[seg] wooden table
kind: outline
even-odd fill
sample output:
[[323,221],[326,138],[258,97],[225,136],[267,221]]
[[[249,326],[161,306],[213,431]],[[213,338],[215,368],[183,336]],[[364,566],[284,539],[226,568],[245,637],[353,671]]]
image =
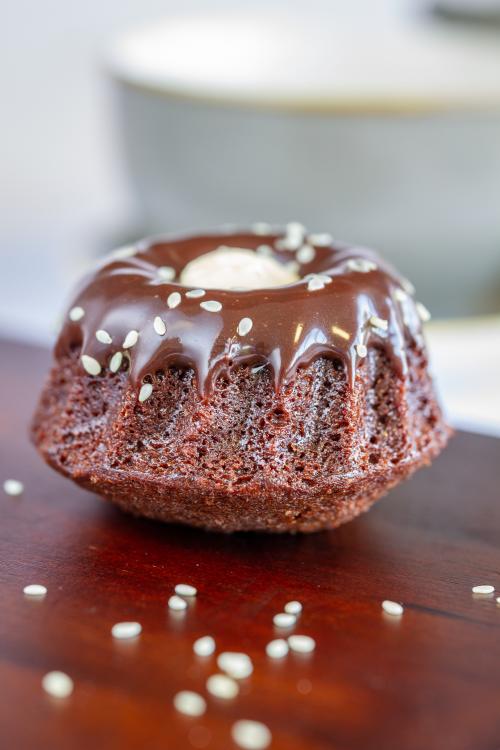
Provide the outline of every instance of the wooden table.
[[[498,750],[500,746],[500,608],[493,597],[473,598],[471,586],[490,582],[500,588],[500,441],[459,433],[436,463],[381,501],[370,513],[335,532],[304,536],[217,535],[135,520],[55,474],[40,461],[27,439],[27,425],[49,357],[42,349],[3,343],[0,347],[1,478],[22,479],[26,490],[20,499],[1,494],[0,553],[1,610],[0,619],[0,746],[6,750],[43,749],[234,749],[229,728],[239,718],[261,719],[273,732],[272,750]],[[171,697],[182,688],[204,692],[205,679],[216,670],[214,658],[196,658],[191,649],[195,637],[212,633],[220,649],[243,650],[251,655],[256,669],[234,701],[208,699],[208,712],[197,720],[175,713]],[[314,655],[271,661],[264,653],[265,644],[275,635],[271,618],[289,599],[300,599],[305,608],[296,631],[312,635],[318,643]],[[74,695],[61,701],[47,696],[40,686],[43,673],[55,669],[66,671],[75,681]],[[165,606],[176,582],[195,583],[200,594],[184,616],[174,617]],[[144,633],[133,642],[115,642],[109,634],[113,622],[138,619]],[[401,620],[382,615],[381,601],[386,598],[403,602],[406,610]],[[45,583],[49,594],[41,601],[29,600],[21,591],[29,583]]]

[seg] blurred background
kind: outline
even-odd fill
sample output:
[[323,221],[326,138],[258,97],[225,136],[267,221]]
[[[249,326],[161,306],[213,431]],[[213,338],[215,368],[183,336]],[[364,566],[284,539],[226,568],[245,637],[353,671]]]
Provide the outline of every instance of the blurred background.
[[500,0],[263,0],[87,0],[83,5],[54,0],[5,2],[0,30],[2,113],[0,124],[0,335],[49,344],[55,323],[74,282],[96,257],[119,245],[152,233],[237,223],[302,221],[310,230],[377,247],[414,281],[420,298],[435,315],[428,329],[433,365],[451,422],[460,427],[500,435]]

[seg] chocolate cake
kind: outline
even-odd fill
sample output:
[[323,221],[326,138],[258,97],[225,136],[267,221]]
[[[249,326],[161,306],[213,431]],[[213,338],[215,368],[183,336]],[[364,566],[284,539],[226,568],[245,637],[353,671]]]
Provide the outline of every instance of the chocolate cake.
[[301,225],[293,223],[282,232],[260,225],[253,231],[156,238],[115,253],[83,281],[67,313],[55,350],[55,363],[41,397],[32,428],[33,439],[44,459],[55,469],[134,514],[216,530],[312,531],[337,526],[366,510],[379,496],[438,454],[448,437],[430,378],[421,321],[428,313],[414,299],[412,286],[370,250],[335,242],[327,235],[307,235]]

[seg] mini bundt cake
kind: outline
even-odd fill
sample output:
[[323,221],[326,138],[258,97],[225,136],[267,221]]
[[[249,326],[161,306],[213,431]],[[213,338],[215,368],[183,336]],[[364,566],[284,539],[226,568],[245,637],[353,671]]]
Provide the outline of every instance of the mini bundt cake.
[[253,231],[158,238],[116,252],[84,280],[67,314],[55,350],[55,363],[39,402],[32,429],[33,439],[44,459],[57,470],[134,514],[216,530],[310,531],[338,526],[366,510],[377,498],[439,453],[448,437],[427,367],[427,355],[420,322],[428,314],[413,298],[413,287],[372,251],[333,242],[329,235],[307,235],[303,227],[293,222],[282,233],[258,224]]

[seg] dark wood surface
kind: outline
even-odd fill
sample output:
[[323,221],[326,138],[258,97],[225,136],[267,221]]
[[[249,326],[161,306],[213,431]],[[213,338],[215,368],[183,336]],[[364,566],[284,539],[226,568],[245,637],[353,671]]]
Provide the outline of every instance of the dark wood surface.
[[[238,718],[261,719],[272,729],[274,750],[498,750],[500,746],[500,608],[493,598],[473,598],[473,584],[492,583],[500,589],[500,440],[459,433],[436,463],[381,501],[369,514],[334,532],[307,536],[214,535],[132,519],[51,471],[39,459],[27,440],[27,425],[49,358],[43,350],[3,343],[0,347],[1,375],[0,402],[0,477],[21,479],[26,489],[20,499],[1,494],[0,551],[0,747],[6,750],[81,748],[233,749],[229,726]],[[255,671],[234,701],[208,700],[208,713],[196,720],[175,714],[171,698],[180,688],[204,692],[205,679],[216,670],[214,658],[198,659],[192,652],[192,641],[202,634],[213,634],[220,649],[245,650],[254,659]],[[274,636],[272,617],[288,599],[301,599],[305,609],[296,630],[314,636],[318,645],[315,654],[272,662],[265,657],[264,646]],[[44,672],[61,668],[75,679],[72,697],[58,702],[43,693],[40,684]],[[196,584],[200,595],[184,617],[171,617],[165,604],[177,581]],[[113,622],[138,619],[144,632],[135,642],[114,642],[109,633]],[[385,597],[405,603],[405,614],[399,622],[382,614],[380,604]],[[44,583],[49,592],[43,601],[28,600],[21,591],[27,583]]]

